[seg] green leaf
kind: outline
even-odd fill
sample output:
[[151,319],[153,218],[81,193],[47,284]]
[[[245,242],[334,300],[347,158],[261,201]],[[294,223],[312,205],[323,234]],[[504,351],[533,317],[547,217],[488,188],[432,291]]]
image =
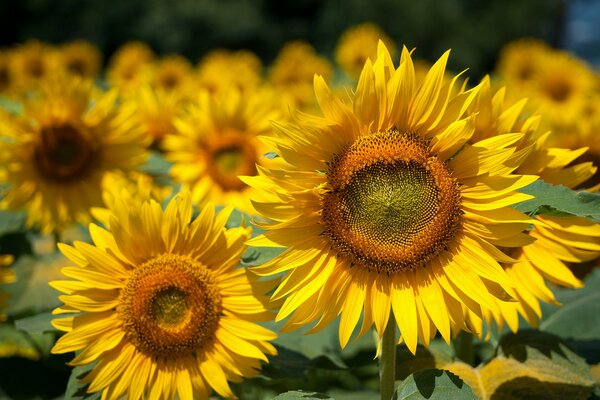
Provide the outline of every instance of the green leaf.
[[81,379],[91,371],[94,365],[95,364],[89,364],[85,366],[80,366],[74,367],[68,381],[65,395],[64,400],[95,400],[101,398],[101,392],[98,392],[90,394],[86,391],[88,385],[84,385],[79,382],[80,378]]
[[473,388],[474,392],[483,399],[505,400],[522,399],[587,399],[591,393],[595,384],[588,364],[568,347],[566,343],[558,337],[548,333],[532,330],[524,330],[514,334],[510,333],[502,337],[496,352],[496,356],[484,365],[474,368],[462,362],[455,362],[444,367],[459,376]]
[[20,319],[15,321],[15,326],[17,329],[25,331],[30,334],[42,334],[46,332],[54,332],[55,328],[51,325],[51,321],[56,317],[49,312],[45,312],[33,316]]
[[7,111],[13,114],[21,114],[22,112],[22,106],[20,103],[5,97],[0,96],[0,108],[2,108]]
[[288,391],[277,396],[272,399],[275,400],[314,400],[333,399],[325,394],[316,392],[296,391]]
[[442,369],[445,364],[451,363],[453,358],[452,349],[446,343],[441,340],[433,340],[428,348],[418,344],[416,354],[413,355],[405,346],[401,345],[396,347],[396,380],[403,380],[412,374],[422,370],[436,369]]
[[427,399],[431,400],[460,399],[477,399],[470,387],[458,377],[451,372],[435,369],[428,369],[420,371],[414,373],[401,382],[396,391],[396,396],[397,400],[406,400]]
[[35,360],[48,356],[50,349],[54,343],[55,335],[51,333],[41,334],[35,334],[31,335],[23,331],[18,329],[13,325],[9,323],[0,324],[0,357],[18,357]]
[[26,217],[26,213],[24,212],[0,211],[0,236],[9,233],[16,232],[22,230],[25,224]]
[[311,359],[298,352],[277,345],[278,355],[270,358],[269,364],[265,365],[261,373],[262,376],[273,379],[283,379],[287,378],[296,379],[304,379],[308,371],[312,369],[320,369],[341,370],[347,368],[341,361],[322,355]]
[[139,168],[141,171],[151,175],[159,176],[162,175],[168,175],[170,169],[172,164],[163,157],[159,152],[155,151],[150,151],[148,159],[145,164],[144,164]]
[[541,180],[539,180],[519,190],[520,192],[533,195],[535,198],[512,206],[518,210],[531,215],[540,214],[570,214],[588,218],[600,223],[600,194],[581,191],[575,191],[560,185],[552,185]]
[[555,290],[556,299],[564,305],[559,308],[545,306],[544,309],[544,317],[540,325],[540,329],[549,332],[553,333],[564,338],[580,340],[600,340],[600,270],[596,269],[584,281],[585,287],[581,289],[561,289]]

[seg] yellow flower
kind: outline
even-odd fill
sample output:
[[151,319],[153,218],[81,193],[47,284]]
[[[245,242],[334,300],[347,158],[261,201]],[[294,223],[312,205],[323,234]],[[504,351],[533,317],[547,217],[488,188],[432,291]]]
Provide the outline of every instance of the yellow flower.
[[236,90],[231,90],[211,96],[207,91],[201,93],[196,104],[192,106],[187,114],[174,122],[178,133],[166,136],[163,143],[167,159],[174,163],[170,173],[175,181],[190,185],[195,202],[213,202],[218,204],[231,205],[245,212],[254,213],[250,200],[256,193],[238,178],[239,174],[252,176],[257,174],[257,165],[266,165],[270,160],[263,156],[269,149],[258,140],[257,136],[269,133],[272,129],[270,121],[281,117],[281,109],[270,92],[261,91],[243,94]]
[[316,322],[309,332],[317,331],[341,314],[339,333],[341,346],[346,346],[362,314],[361,335],[374,326],[381,337],[390,317],[396,323],[407,346],[414,354],[419,338],[426,346],[439,330],[446,342],[462,329],[470,330],[477,325],[465,317],[465,310],[471,310],[470,318],[482,318],[481,306],[497,309],[496,299],[508,300],[516,296],[513,283],[498,262],[512,260],[499,250],[498,246],[528,244],[529,237],[520,233],[529,226],[530,218],[509,206],[532,197],[514,191],[535,181],[538,177],[512,174],[514,167],[506,164],[523,134],[511,133],[466,145],[475,131],[475,115],[465,112],[479,88],[464,92],[453,88],[458,76],[448,82],[444,77],[448,52],[436,62],[420,85],[416,83],[414,67],[408,49],[403,49],[399,67],[395,68],[384,44],[380,42],[376,62],[366,61],[350,106],[334,97],[322,78],[315,78],[315,91],[324,117],[300,115],[291,123],[277,125],[277,136],[273,140],[283,161],[280,169],[259,169],[259,176],[243,180],[271,198],[267,201],[253,203],[258,212],[274,221],[258,224],[267,232],[249,241],[250,245],[289,248],[273,260],[254,269],[260,275],[287,273],[272,299],[286,298],[276,320],[289,317],[283,329],[290,330]]
[[192,75],[192,66],[186,58],[178,55],[171,55],[161,59],[156,63],[153,74],[152,86],[166,92],[179,95],[181,97],[187,97],[195,90]]
[[110,60],[107,72],[107,80],[114,86],[118,88],[127,90],[136,88],[150,81],[152,74],[152,62],[155,56],[149,46],[141,42],[128,42],[117,50]]
[[93,79],[97,78],[99,72],[102,64],[102,55],[98,48],[86,41],[82,40],[79,40],[62,45],[58,50],[59,64],[67,74],[74,75],[83,78]]
[[315,74],[323,76],[326,81],[329,81],[332,75],[332,69],[327,59],[320,57],[309,43],[302,41],[293,41],[285,44],[271,67],[269,75],[270,81],[274,86],[290,99],[290,105],[296,108],[306,108],[314,102],[313,91],[313,78]]
[[[518,314],[522,315],[531,325],[536,326],[541,315],[540,300],[549,303],[558,304],[549,288],[545,285],[545,280],[572,288],[582,287],[582,283],[577,279],[565,264],[567,261],[577,263],[590,260],[600,255],[600,224],[595,224],[583,218],[571,216],[556,216],[538,215],[535,222],[527,232],[533,243],[521,248],[521,241],[516,248],[507,241],[504,251],[518,261],[514,263],[502,263],[503,267],[514,283],[518,302],[497,301],[498,308],[483,311],[487,321],[495,320],[501,327],[505,322],[515,333],[519,324]],[[516,145],[516,150],[513,156],[514,161],[509,160],[516,168],[516,173],[538,175],[550,183],[574,187],[589,179],[598,169],[590,162],[584,162],[575,164],[575,160],[585,152],[586,148],[572,150],[548,147],[547,142],[550,132],[542,134],[539,129],[540,117],[536,115],[526,117],[525,109],[527,100],[523,99],[513,103],[506,101],[506,91],[504,87],[497,90],[492,89],[490,79],[486,76],[481,82],[479,92],[471,107],[473,112],[478,111],[476,118],[476,129],[471,142],[513,132],[521,132],[525,135]]]
[[542,65],[545,56],[553,51],[546,43],[537,39],[529,38],[525,38],[516,40],[505,45],[500,54],[496,70],[501,79],[513,89],[520,91],[530,83],[536,73]]
[[55,73],[56,61],[56,57],[55,50],[50,46],[35,40],[30,40],[25,43],[15,48],[11,56],[12,62],[11,70],[16,85],[22,90],[27,90],[34,88],[46,79]]
[[391,53],[394,53],[394,42],[375,24],[367,22],[352,27],[345,31],[339,39],[335,52],[335,60],[347,74],[353,77],[358,77],[362,70],[367,58],[374,60],[377,55],[377,45],[379,40],[382,40]]
[[92,224],[89,229],[95,245],[77,242],[72,246],[60,244],[60,250],[76,265],[62,269],[63,274],[72,279],[52,282],[52,286],[65,294],[59,297],[65,305],[54,310],[55,314],[77,314],[53,320],[53,326],[67,333],[58,340],[51,352],[57,353],[79,352],[70,365],[95,364],[91,372],[81,380],[88,385],[88,392],[101,392],[104,399],[117,399],[125,396],[131,400],[143,398],[156,399],[207,399],[213,390],[223,397],[235,397],[228,384],[256,374],[260,368],[260,361],[268,361],[266,354],[276,355],[276,350],[269,342],[277,337],[274,333],[254,323],[272,319],[272,315],[265,306],[269,299],[263,294],[273,286],[269,283],[259,282],[246,270],[237,268],[250,232],[250,228],[223,229],[232,208],[226,208],[215,217],[213,207],[207,207],[192,221],[191,195],[187,192],[172,199],[164,212],[156,201],[132,202],[127,199],[118,201],[110,216],[110,231]]
[[136,108],[136,118],[145,135],[157,146],[158,146],[165,136],[175,132],[174,121],[176,116],[180,114],[184,104],[184,101],[179,92],[168,92],[158,88],[154,89],[145,85],[127,93],[124,98],[124,104]]
[[49,82],[40,89],[40,94],[25,101],[23,115],[15,117],[0,116],[0,123],[5,125],[3,132],[7,135],[0,145],[0,170],[6,175],[4,179],[10,186],[3,192],[2,207],[12,209],[25,209],[28,215],[27,222],[29,226],[37,226],[45,233],[63,229],[75,222],[90,222],[89,207],[101,205],[102,181],[109,172],[119,170],[132,170],[145,161],[147,154],[145,148],[147,142],[133,119],[134,108],[124,106],[116,107],[117,93],[113,91],[103,94],[96,91],[91,82],[72,79]]
[[241,50],[234,52],[223,50],[214,50],[203,57],[198,66],[197,71],[198,86],[213,93],[235,89],[245,92],[255,89],[261,84],[261,60],[254,54],[248,51]]

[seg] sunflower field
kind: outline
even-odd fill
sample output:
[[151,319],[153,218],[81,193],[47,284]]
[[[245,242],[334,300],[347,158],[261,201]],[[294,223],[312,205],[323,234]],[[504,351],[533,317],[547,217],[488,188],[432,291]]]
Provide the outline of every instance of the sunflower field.
[[287,40],[273,60],[265,61],[249,48],[211,47],[198,60],[179,54],[162,54],[142,40],[126,41],[108,56],[93,42],[77,39],[58,44],[31,38],[0,49],[0,399],[205,399],[278,400],[315,399],[357,400],[450,399],[600,399],[600,150],[600,74],[596,68],[573,53],[532,37],[517,38],[503,45],[492,68],[478,62],[474,72],[453,69],[453,52],[446,48],[431,58],[369,20],[349,27],[336,38],[334,51],[325,55],[306,39]]

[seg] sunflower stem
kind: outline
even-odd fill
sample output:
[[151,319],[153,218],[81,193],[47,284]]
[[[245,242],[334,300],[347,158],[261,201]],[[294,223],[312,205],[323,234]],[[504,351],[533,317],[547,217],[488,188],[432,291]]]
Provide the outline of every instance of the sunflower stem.
[[394,394],[395,373],[396,355],[396,343],[395,320],[391,314],[382,338],[380,360],[379,364],[380,374],[380,388],[381,400],[391,400]]
[[454,345],[456,356],[461,360],[470,365],[473,365],[474,361],[473,335],[465,331],[461,331],[454,341]]

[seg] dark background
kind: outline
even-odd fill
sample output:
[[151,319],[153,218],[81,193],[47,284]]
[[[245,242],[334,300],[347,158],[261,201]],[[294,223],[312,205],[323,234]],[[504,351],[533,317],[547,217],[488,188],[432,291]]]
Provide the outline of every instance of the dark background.
[[7,47],[33,37],[55,44],[80,38],[88,40],[100,47],[107,59],[123,42],[136,39],[147,42],[158,54],[181,53],[194,62],[209,50],[218,47],[233,49],[247,48],[255,52],[268,64],[285,41],[300,38],[308,40],[323,54],[331,56],[340,33],[350,26],[366,21],[372,21],[380,25],[397,44],[417,48],[417,57],[436,59],[448,48],[452,48],[451,67],[457,71],[469,66],[471,75],[480,76],[493,68],[502,45],[511,40],[526,36],[538,37],[556,46],[572,48],[591,60],[600,57],[598,28],[593,28],[600,17],[600,1],[595,0],[294,0],[0,0],[0,46]]

